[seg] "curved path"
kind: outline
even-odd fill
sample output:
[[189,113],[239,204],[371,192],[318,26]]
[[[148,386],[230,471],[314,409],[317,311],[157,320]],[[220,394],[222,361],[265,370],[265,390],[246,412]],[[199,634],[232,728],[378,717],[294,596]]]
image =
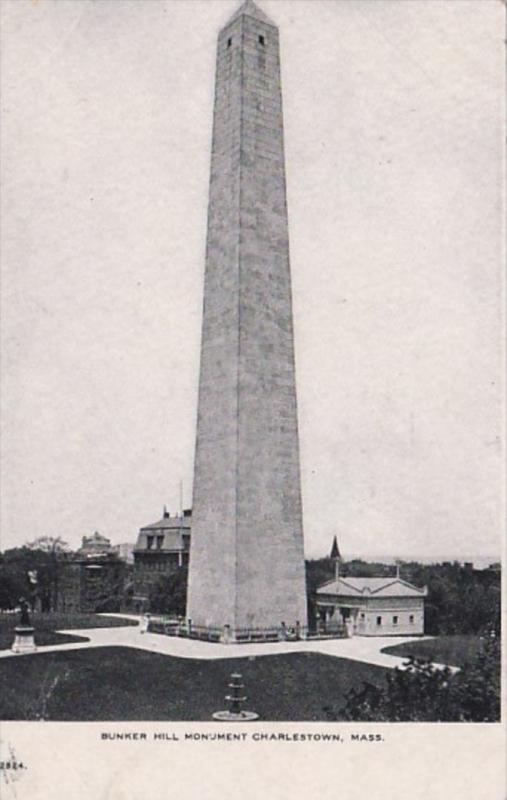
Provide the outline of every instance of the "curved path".
[[[387,668],[404,668],[408,658],[382,653],[382,649],[394,644],[403,644],[433,637],[356,637],[349,639],[337,639],[251,644],[234,644],[224,645],[196,640],[151,633],[142,633],[139,627],[129,626],[127,627],[58,630],[62,633],[87,637],[88,641],[58,644],[38,647],[35,652],[42,653],[84,649],[94,647],[129,647],[178,658],[209,660],[275,655],[296,652],[312,652],[371,664]],[[124,614],[106,614],[102,616],[132,619],[139,623],[139,616]],[[0,658],[29,656],[33,654],[15,654],[8,650],[2,650],[0,654]],[[434,663],[435,667],[443,669],[445,665]],[[457,667],[449,667],[453,672],[457,671]]]

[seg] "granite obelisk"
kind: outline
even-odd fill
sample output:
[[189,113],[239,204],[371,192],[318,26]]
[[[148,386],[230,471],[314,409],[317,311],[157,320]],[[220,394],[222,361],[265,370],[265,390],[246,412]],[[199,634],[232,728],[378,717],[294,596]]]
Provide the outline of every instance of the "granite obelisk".
[[219,34],[218,42],[205,278],[187,615],[195,629],[229,627],[231,640],[256,630],[306,628],[307,620],[290,269],[278,29],[251,0],[246,0]]

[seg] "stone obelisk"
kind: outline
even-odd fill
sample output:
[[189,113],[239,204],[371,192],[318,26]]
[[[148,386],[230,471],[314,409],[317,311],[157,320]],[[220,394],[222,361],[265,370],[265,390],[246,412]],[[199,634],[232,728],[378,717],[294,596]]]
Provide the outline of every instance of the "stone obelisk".
[[191,543],[187,614],[195,628],[229,628],[232,641],[253,630],[306,628],[307,620],[289,250],[278,29],[251,0],[246,0],[219,35],[218,44],[209,205]]

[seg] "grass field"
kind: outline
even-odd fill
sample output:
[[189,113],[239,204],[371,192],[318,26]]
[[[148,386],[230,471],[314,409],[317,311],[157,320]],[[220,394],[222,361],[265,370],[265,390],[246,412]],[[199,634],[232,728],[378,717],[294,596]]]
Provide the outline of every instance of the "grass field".
[[465,663],[475,659],[481,648],[481,638],[477,636],[453,635],[451,636],[440,636],[433,639],[423,640],[406,644],[395,645],[384,648],[382,652],[398,656],[415,657],[421,659],[429,659],[435,662],[447,664],[451,666],[462,667]]
[[210,661],[179,659],[128,648],[111,647],[38,654],[0,660],[0,719],[42,719],[76,721],[125,721],[130,720],[209,721],[213,712],[227,707],[224,699],[231,672],[238,671],[242,674],[248,698],[246,708],[256,711],[264,721],[323,721],[327,719],[325,707],[331,705],[336,712],[343,705],[344,695],[353,687],[359,688],[364,680],[381,685],[387,672],[383,668],[313,653],[301,653]]
[[[40,613],[31,615],[31,621],[35,631],[35,644],[40,646],[72,642],[87,641],[87,637],[59,634],[54,631],[60,629],[77,629],[111,627],[116,627],[136,624],[133,620],[105,617],[91,614]],[[10,614],[0,613],[0,650],[10,649],[13,643],[15,626],[19,624],[19,614]]]

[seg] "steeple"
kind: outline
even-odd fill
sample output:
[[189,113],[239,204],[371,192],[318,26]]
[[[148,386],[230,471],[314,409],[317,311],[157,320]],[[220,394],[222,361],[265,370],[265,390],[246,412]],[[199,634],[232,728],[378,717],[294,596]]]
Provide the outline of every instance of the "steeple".
[[339,580],[340,569],[341,555],[339,549],[336,535],[335,534],[333,541],[330,557],[334,562],[335,566],[335,581]]
[[330,555],[330,558],[336,560],[341,560],[341,555],[339,549],[336,535],[335,534],[333,541],[332,547]]
[[240,17],[245,15],[271,26],[275,25],[266,14],[251,0],[245,0],[230,19],[227,24],[228,25],[235,21]]

